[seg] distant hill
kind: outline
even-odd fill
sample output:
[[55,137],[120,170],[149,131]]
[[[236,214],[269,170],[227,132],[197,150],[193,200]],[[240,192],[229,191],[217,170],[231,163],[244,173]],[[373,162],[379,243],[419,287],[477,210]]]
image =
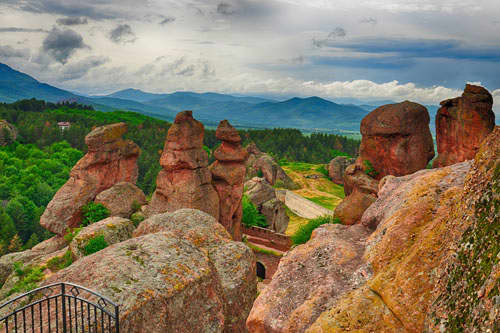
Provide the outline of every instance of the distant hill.
[[30,76],[15,70],[4,64],[0,64],[0,101],[11,102],[20,99],[35,98],[55,102],[70,100],[92,105],[98,110],[104,111],[121,110],[129,110],[171,121],[177,112],[184,110],[192,110],[196,118],[211,126],[217,124],[220,120],[227,119],[237,126],[244,127],[271,128],[296,128],[311,132],[317,131],[338,133],[349,132],[358,132],[361,119],[377,106],[369,105],[340,104],[317,97],[300,98],[296,97],[283,101],[276,101],[264,98],[213,93],[177,92],[166,94],[150,93],[135,89],[126,89],[104,96],[84,96],[54,87],[38,81]]

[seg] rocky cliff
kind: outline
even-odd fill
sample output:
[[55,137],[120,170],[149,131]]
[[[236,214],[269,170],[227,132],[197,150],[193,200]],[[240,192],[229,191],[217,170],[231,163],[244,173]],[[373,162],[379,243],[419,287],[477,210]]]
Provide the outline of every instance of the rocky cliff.
[[360,224],[351,227],[337,225],[321,227],[314,232],[311,241],[294,249],[283,258],[272,282],[258,297],[247,321],[250,332],[343,332],[348,331],[371,332],[443,332],[447,331],[492,332],[498,329],[499,263],[500,236],[498,171],[500,167],[500,131],[498,127],[484,142],[474,160],[432,170],[424,170],[402,177],[388,176],[381,181],[378,198],[364,213]]
[[127,127],[125,123],[117,123],[96,128],[86,136],[85,141],[88,147],[88,152],[74,167],[70,174],[70,179],[62,186],[48,205],[40,220],[40,225],[52,232],[63,236],[69,228],[78,227],[82,219],[81,208],[86,204],[94,200],[99,193],[110,188],[120,182],[136,183],[138,175],[137,159],[140,153],[139,147],[130,140],[125,140],[121,137],[126,133]]

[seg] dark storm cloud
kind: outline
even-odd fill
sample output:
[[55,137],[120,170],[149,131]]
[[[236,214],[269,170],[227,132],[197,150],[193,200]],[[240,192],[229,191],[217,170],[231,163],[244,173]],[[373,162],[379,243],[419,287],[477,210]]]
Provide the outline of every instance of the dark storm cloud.
[[118,43],[131,43],[135,41],[137,39],[136,36],[132,30],[131,26],[127,24],[122,24],[120,25],[119,25],[110,32],[109,37],[113,42]]
[[56,22],[60,25],[70,26],[79,25],[83,25],[88,24],[88,22],[87,18],[83,17],[66,17],[64,18],[58,18]]
[[63,1],[59,0],[31,0],[29,1],[19,1],[17,2],[19,9],[30,12],[39,13],[55,14],[69,16],[78,16],[89,17],[97,20],[115,18],[120,17],[119,12],[108,6],[112,1],[100,0],[87,0],[83,1],[77,0],[67,0]]
[[230,15],[234,14],[234,10],[232,5],[228,3],[222,2],[217,5],[217,13],[224,15]]
[[63,64],[65,64],[68,60],[76,51],[80,49],[89,48],[83,41],[82,36],[73,30],[68,29],[66,30],[61,30],[57,28],[53,28],[50,32],[48,36],[44,40],[42,46],[42,50],[52,56],[54,59]]
[[375,38],[371,39],[359,39],[347,41],[338,41],[330,40],[323,43],[322,46],[334,47],[362,53],[381,54],[398,54],[402,57],[417,58],[441,58],[471,60],[484,61],[500,62],[500,47],[471,47],[466,45],[462,42],[457,40],[412,39],[394,39]]
[[158,23],[161,25],[165,25],[173,22],[177,19],[174,17],[163,17],[161,21]]
[[1,27],[0,30],[0,32],[36,32],[47,33],[50,31],[43,29],[34,29],[30,28],[12,27]]

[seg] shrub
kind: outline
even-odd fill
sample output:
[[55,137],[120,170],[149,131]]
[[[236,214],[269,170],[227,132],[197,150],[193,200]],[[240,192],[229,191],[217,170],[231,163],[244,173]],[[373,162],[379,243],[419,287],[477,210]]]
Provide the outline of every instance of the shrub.
[[365,173],[368,175],[373,178],[376,178],[379,173],[379,172],[375,170],[372,164],[369,160],[365,160],[363,161],[365,168]]
[[145,218],[143,214],[139,212],[135,212],[137,213],[132,214],[130,218],[133,223],[134,223],[135,227],[139,227],[138,226]]
[[65,241],[69,244],[77,235],[82,229],[82,227],[78,227],[80,228],[75,228],[71,229],[67,228],[67,232],[64,236]]
[[310,238],[313,230],[324,224],[331,224],[340,223],[340,220],[338,218],[331,216],[323,216],[318,218],[310,220],[307,224],[301,225],[295,233],[291,237],[293,244],[297,245],[306,243]]
[[262,227],[267,227],[267,222],[265,216],[260,213],[255,206],[245,194],[242,199],[243,214],[242,219],[242,223],[247,227],[255,226]]
[[55,257],[51,259],[47,262],[47,266],[51,271],[56,272],[60,270],[70,266],[73,262],[73,257],[72,259],[71,251],[68,250],[63,256]]
[[85,256],[95,253],[99,251],[100,251],[108,246],[108,244],[105,239],[103,235],[99,235],[95,237],[90,239],[87,243],[84,248],[84,252]]
[[83,220],[82,221],[81,226],[87,226],[91,224],[102,220],[109,217],[110,213],[108,209],[103,205],[99,203],[91,202],[86,205],[82,207]]
[[263,171],[260,169],[258,169],[257,172],[257,176],[260,178],[264,177],[263,176]]
[[286,187],[284,182],[283,181],[278,179],[279,180],[276,180],[274,185],[272,186],[275,188],[284,188]]
[[329,176],[328,170],[327,170],[326,166],[322,164],[321,166],[320,164],[320,166],[316,168],[316,171],[322,174],[328,178]]
[[35,267],[28,267],[24,268],[21,262],[15,262],[14,265],[14,271],[19,279],[10,290],[7,295],[9,296],[16,293],[24,292],[28,292],[38,287],[38,282],[43,281],[44,275],[41,267],[33,266]]

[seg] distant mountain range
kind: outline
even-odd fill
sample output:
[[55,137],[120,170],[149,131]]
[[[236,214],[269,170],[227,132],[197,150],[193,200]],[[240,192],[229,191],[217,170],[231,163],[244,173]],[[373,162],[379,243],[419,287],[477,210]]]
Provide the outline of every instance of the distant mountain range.
[[[315,131],[339,133],[352,132],[358,132],[361,119],[380,104],[370,105],[338,104],[318,97],[300,98],[296,97],[283,101],[278,101],[256,97],[234,96],[225,94],[211,93],[177,92],[169,94],[160,94],[144,92],[137,89],[126,89],[104,96],[84,96],[54,87],[40,82],[28,75],[15,70],[8,66],[0,63],[0,102],[12,102],[20,99],[35,98],[52,102],[67,101],[76,101],[80,103],[92,105],[96,109],[104,111],[121,110],[128,110],[167,120],[172,121],[177,112],[184,110],[192,110],[196,118],[202,121],[209,126],[216,125],[221,119],[227,119],[233,124],[240,127],[267,128],[279,127],[284,128],[296,128],[308,131]],[[435,114],[437,107],[430,107],[431,120]]]

